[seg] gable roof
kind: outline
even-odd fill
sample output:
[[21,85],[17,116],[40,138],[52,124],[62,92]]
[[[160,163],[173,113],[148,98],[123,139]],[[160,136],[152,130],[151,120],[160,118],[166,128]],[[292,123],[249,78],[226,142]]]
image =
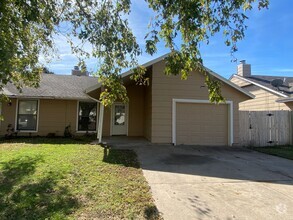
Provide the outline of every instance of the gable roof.
[[17,88],[11,83],[8,83],[4,88],[2,92],[6,95],[11,98],[15,97],[16,98],[41,98],[60,99],[87,100],[89,99],[88,95],[84,93],[85,89],[98,83],[96,77],[84,76],[66,75],[46,74],[41,75],[40,85],[38,88],[24,87],[20,93]]
[[[241,79],[249,83],[257,86],[266,90],[282,97],[288,97],[293,95],[293,77],[289,77],[273,76],[253,75],[248,77],[243,77],[236,74],[235,74],[231,76],[230,79],[234,77]],[[271,83],[271,82],[276,79],[280,79],[283,80],[283,85],[278,87],[274,87]]]
[[247,91],[235,84],[223,77],[209,69],[205,67],[205,68],[208,72],[210,74],[216,78],[231,86],[232,87],[248,96],[251,98],[255,98],[255,96],[249,92]]
[[[150,61],[141,65],[142,66],[146,68],[152,66],[152,65],[165,59],[170,53],[168,53],[164,55]],[[85,92],[88,93],[93,91],[101,87],[101,83],[98,83],[86,89]],[[122,79],[123,78],[128,76],[134,73],[132,69],[130,70],[129,70],[121,74]]]
[[[251,98],[252,98],[256,97],[247,91],[223,77],[209,69],[205,67],[204,67],[208,73],[216,78],[221,81],[225,83],[244,94]],[[141,66],[146,67],[146,68],[155,64],[159,62],[164,60],[170,53],[168,53],[164,55],[150,61],[146,63],[141,65]],[[99,83],[86,89],[85,92],[88,93],[93,91],[101,87],[101,83]],[[124,72],[121,76],[122,78],[126,77],[132,74],[133,74],[133,70],[128,70],[130,71]]]

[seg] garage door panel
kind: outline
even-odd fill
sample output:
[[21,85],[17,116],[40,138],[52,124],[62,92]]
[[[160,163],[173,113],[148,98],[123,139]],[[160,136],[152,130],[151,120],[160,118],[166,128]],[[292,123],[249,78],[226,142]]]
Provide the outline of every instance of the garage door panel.
[[193,103],[176,103],[176,140],[177,144],[208,145],[228,145],[228,106],[224,104],[218,105],[211,104]]

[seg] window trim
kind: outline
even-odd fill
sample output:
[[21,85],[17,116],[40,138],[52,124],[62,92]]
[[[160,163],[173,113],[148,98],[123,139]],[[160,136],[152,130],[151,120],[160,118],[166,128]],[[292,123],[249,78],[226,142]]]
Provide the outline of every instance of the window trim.
[[[91,101],[85,100],[78,100],[77,103],[77,107],[76,122],[76,133],[97,133],[97,129],[98,119],[99,115],[98,117],[98,102]],[[79,110],[80,102],[83,102],[96,103],[96,123],[95,130],[89,131],[82,131],[78,130],[79,120]]]
[[[40,103],[40,99],[17,99],[16,103],[16,107],[15,122],[15,131],[17,131],[23,133],[36,133],[38,132],[39,124],[39,117],[40,113],[39,115]],[[36,130],[19,130],[18,127],[18,116],[19,108],[18,110],[19,106],[19,101],[37,101],[37,115],[36,119],[37,121],[36,126]]]

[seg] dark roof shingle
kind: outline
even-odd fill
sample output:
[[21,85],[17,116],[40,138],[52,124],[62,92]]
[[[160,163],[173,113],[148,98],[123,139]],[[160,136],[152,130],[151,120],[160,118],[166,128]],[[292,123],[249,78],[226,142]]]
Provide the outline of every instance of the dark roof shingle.
[[11,83],[8,83],[3,90],[4,93],[10,97],[33,97],[46,98],[69,99],[89,99],[87,95],[84,92],[85,89],[94,85],[98,83],[97,77],[83,76],[66,75],[46,74],[42,74],[40,82],[40,86],[38,88],[34,88],[26,87],[22,89],[22,92],[19,92],[17,88]]
[[[251,81],[259,84],[268,88],[284,94],[288,96],[289,96],[293,95],[293,77],[289,77],[287,76],[283,77],[279,76],[272,76],[256,75],[252,75],[249,77],[243,77]],[[271,82],[276,79],[280,79],[283,81],[283,85],[282,85],[278,87],[274,87],[271,83]]]

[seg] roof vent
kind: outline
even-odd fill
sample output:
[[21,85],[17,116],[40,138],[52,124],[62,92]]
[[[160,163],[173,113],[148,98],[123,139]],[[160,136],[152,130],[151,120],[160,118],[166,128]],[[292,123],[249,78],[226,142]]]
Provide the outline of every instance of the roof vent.
[[281,79],[275,79],[271,81],[271,85],[279,89],[279,87],[283,85],[283,80]]

